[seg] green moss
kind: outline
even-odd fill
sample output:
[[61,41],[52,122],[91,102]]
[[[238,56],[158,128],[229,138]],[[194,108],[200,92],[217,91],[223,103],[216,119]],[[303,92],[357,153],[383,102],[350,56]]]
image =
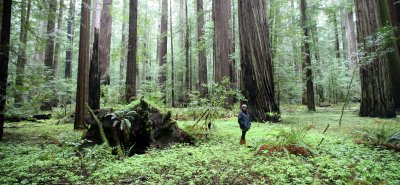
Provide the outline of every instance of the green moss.
[[[72,131],[72,125],[55,125],[53,120],[43,123],[32,123],[6,124],[6,126],[25,126],[21,128],[6,128],[6,141],[0,143],[0,184],[25,183],[29,184],[40,183],[105,184],[127,182],[133,184],[178,184],[182,183],[197,184],[206,184],[210,183],[223,184],[264,184],[268,182],[275,184],[341,184],[361,182],[396,184],[399,180],[400,168],[399,164],[400,154],[387,150],[380,150],[354,143],[354,131],[363,128],[373,128],[378,124],[382,124],[396,128],[400,128],[400,118],[386,120],[382,119],[359,118],[355,112],[346,112],[343,122],[342,127],[337,126],[341,111],[332,110],[323,112],[309,113],[305,111],[300,111],[296,108],[290,113],[284,110],[282,116],[283,122],[279,124],[268,124],[253,123],[247,137],[249,147],[239,146],[240,131],[236,118],[217,120],[208,140],[199,141],[195,146],[183,144],[173,146],[166,150],[150,149],[148,153],[127,158],[122,161],[117,160],[100,146],[86,149],[85,153],[76,151],[80,143],[79,138],[81,133]],[[304,139],[317,155],[308,158],[278,153],[266,157],[262,155],[255,155],[255,151],[258,145],[268,134],[277,132],[277,129],[289,129],[293,126],[316,125]],[[182,128],[188,125],[192,125],[193,121],[180,122],[177,123]],[[327,124],[332,124],[326,135],[321,134]],[[322,137],[327,138],[320,147],[316,146]],[[50,143],[53,139],[62,142],[60,146]]]

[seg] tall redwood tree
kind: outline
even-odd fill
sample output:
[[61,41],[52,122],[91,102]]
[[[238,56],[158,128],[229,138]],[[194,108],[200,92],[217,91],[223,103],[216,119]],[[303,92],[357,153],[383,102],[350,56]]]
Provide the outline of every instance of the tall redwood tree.
[[136,96],[137,94],[136,84],[137,74],[137,64],[136,60],[137,50],[137,24],[138,0],[132,0],[130,1],[129,10],[129,26],[128,47],[127,69],[126,76],[126,101],[128,102],[130,98]]
[[263,0],[238,0],[239,22],[240,48],[241,57],[242,77],[243,84],[242,86],[242,91],[249,105],[249,109],[250,115],[253,120],[262,122],[267,121],[271,121],[276,122],[280,121],[280,111],[275,99],[275,94],[273,74],[273,68],[271,54],[271,47],[269,41],[269,34],[266,17],[266,8]]
[[3,0],[2,19],[1,24],[0,47],[0,103],[0,140],[2,140],[3,136],[4,121],[5,117],[4,110],[5,112],[6,96],[7,85],[8,69],[9,60],[10,46],[9,47],[10,42],[11,18],[12,4],[12,0]]

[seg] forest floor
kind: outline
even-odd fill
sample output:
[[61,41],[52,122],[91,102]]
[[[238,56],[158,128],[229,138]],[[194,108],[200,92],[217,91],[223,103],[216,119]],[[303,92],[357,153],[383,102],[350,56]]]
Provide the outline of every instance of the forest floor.
[[[179,144],[164,150],[150,149],[146,154],[129,157],[122,160],[117,159],[101,146],[86,149],[84,153],[78,150],[81,140],[82,132],[72,131],[73,127],[70,123],[57,125],[58,120],[54,119],[42,122],[31,122],[7,123],[5,130],[5,140],[0,143],[0,184],[57,184],[61,183],[74,184],[226,184],[377,184],[400,184],[400,152],[379,148],[375,148],[355,143],[355,135],[356,131],[383,125],[387,128],[400,130],[400,118],[386,120],[382,119],[360,118],[355,111],[345,111],[342,127],[337,124],[341,114],[338,109],[325,109],[314,113],[287,107],[283,110],[282,123],[278,124],[269,124],[253,123],[251,129],[247,135],[248,146],[238,145],[241,132],[235,118],[217,120],[208,139],[199,141],[194,146]],[[270,133],[277,133],[279,129],[287,129],[311,125],[311,129],[305,137],[304,141],[309,149],[313,152],[312,156],[306,157],[283,153],[273,153],[267,156],[263,154],[257,155],[257,150]],[[192,121],[179,121],[181,128],[194,123]],[[327,124],[331,125],[326,134],[322,134]],[[321,146],[317,145],[324,136],[324,141]]]

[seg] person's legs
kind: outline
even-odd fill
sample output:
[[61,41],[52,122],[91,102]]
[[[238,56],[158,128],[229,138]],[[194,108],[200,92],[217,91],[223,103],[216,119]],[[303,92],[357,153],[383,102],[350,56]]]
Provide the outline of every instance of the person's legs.
[[245,136],[247,131],[246,130],[242,130],[242,134],[240,142],[240,144],[246,144]]

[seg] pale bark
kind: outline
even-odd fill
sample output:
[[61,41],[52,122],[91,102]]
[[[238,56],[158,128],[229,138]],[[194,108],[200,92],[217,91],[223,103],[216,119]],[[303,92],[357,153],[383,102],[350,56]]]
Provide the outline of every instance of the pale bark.
[[71,0],[70,2],[68,23],[67,30],[68,47],[66,53],[65,73],[65,78],[70,79],[72,76],[72,69],[73,51],[73,40],[74,30],[75,12],[75,4],[76,0]]
[[100,46],[99,51],[100,69],[100,73],[101,83],[107,85],[111,84],[110,83],[110,76],[109,72],[110,62],[111,37],[112,31],[112,18],[111,14],[112,4],[113,0],[103,0],[103,5],[101,13],[100,26],[100,31],[99,44]]

